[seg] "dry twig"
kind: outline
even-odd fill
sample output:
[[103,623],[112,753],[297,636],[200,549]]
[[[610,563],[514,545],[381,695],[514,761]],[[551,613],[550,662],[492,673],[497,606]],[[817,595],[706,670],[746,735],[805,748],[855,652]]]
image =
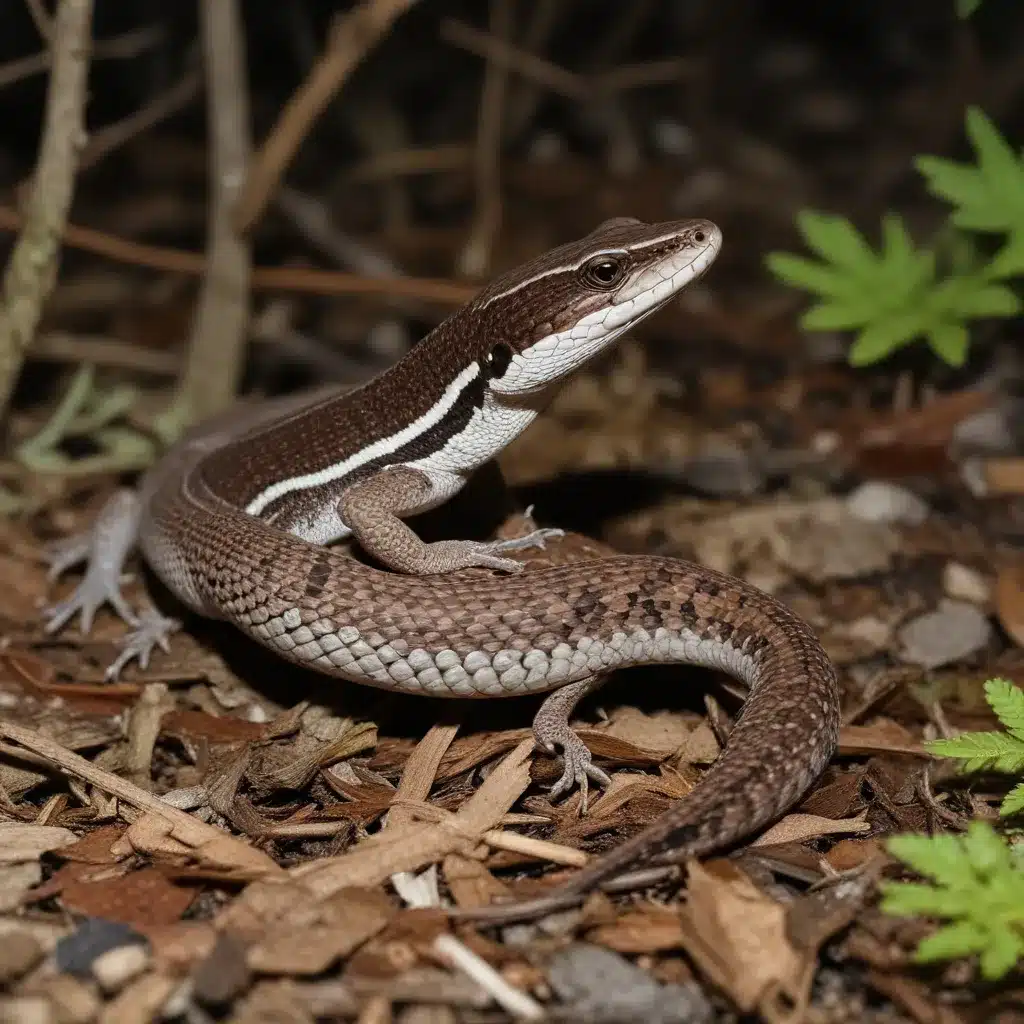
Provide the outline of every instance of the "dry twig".
[[29,197],[23,229],[7,264],[0,301],[0,413],[5,411],[19,375],[25,352],[34,337],[44,304],[56,282],[60,242],[71,203],[79,153],[84,141],[84,111],[93,0],[61,0],[57,10],[53,43],[53,61],[40,154]]
[[[502,115],[508,79],[508,66],[498,62],[488,61],[480,101],[475,159],[476,211],[474,224],[469,237],[460,255],[460,269],[465,276],[479,277],[485,274],[490,263],[491,252],[501,224],[502,206],[500,187],[500,166],[502,131]],[[512,28],[512,6],[510,0],[491,0],[491,31],[496,40],[505,41],[510,37]]]
[[251,150],[243,28],[237,0],[200,0],[207,88],[210,159],[210,204],[206,271],[191,334],[186,365],[171,418],[179,422],[206,418],[226,406],[234,397],[242,369],[247,333],[251,260],[248,243],[235,231],[231,215],[244,178]]
[[174,85],[134,113],[101,129],[93,134],[81,155],[81,166],[83,170],[92,167],[115,149],[187,106],[199,94],[202,84],[202,75],[197,71],[189,71]]
[[253,162],[235,213],[235,224],[240,232],[248,232],[261,216],[281,177],[310,128],[364,56],[382,37],[396,19],[410,7],[414,0],[366,0],[358,6],[335,19],[331,27],[327,47],[305,81],[289,100]]
[[[103,59],[127,59],[137,56],[156,45],[163,37],[163,32],[157,25],[132,31],[112,38],[93,41],[91,57],[94,62]],[[15,59],[0,66],[0,89],[26,78],[45,72],[50,69],[52,61],[52,53],[48,49],[28,56]]]
[[[252,271],[251,284],[255,289],[297,292],[329,296],[342,295],[382,295],[401,296],[450,305],[459,305],[469,300],[477,289],[465,284],[449,280],[404,278],[384,279],[298,267],[257,267]],[[197,276],[205,272],[206,262],[201,254],[138,243],[89,228],[66,225],[63,241],[69,246],[117,261],[173,273]],[[0,205],[0,230],[20,230],[24,219],[13,209]]]

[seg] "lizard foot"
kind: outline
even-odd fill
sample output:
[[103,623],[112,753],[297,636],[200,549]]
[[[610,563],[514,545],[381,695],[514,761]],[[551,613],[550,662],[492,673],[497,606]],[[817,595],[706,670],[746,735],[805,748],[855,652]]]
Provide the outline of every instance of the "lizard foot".
[[73,565],[87,558],[88,562],[84,577],[72,594],[43,612],[46,633],[54,634],[79,613],[82,634],[90,632],[97,610],[108,601],[121,619],[135,627],[139,621],[121,593],[121,573],[126,557],[133,545],[137,527],[139,504],[135,495],[129,490],[119,490],[110,497],[101,510],[91,531],[57,543],[49,548],[50,578],[55,578]]
[[106,670],[105,677],[109,682],[115,680],[126,665],[136,659],[143,670],[147,669],[152,651],[158,647],[166,653],[170,651],[169,636],[181,626],[180,620],[164,616],[154,608],[150,607],[142,612],[135,622],[136,628],[124,636],[120,642],[122,651]]
[[561,748],[564,767],[562,775],[550,790],[549,799],[554,801],[578,786],[581,794],[580,816],[585,816],[588,808],[589,784],[592,781],[599,786],[607,788],[611,785],[611,779],[604,771],[592,763],[592,754],[582,740],[567,725],[555,735],[538,735],[535,725],[535,737],[541,746],[549,753],[555,755],[557,746]]
[[564,536],[564,530],[557,528],[539,528],[520,537],[497,541],[487,542],[493,551],[518,551],[532,548],[545,549],[547,539],[557,539]]
[[96,613],[100,607],[109,602],[121,619],[134,627],[139,620],[121,593],[120,586],[120,567],[113,575],[100,563],[91,562],[81,582],[67,598],[43,610],[46,634],[54,634],[80,612],[80,626],[82,634],[88,634],[91,629]]
[[53,582],[70,568],[86,560],[89,556],[92,544],[92,532],[84,532],[54,542],[48,545],[45,550],[45,557],[48,567],[47,578],[49,582]]

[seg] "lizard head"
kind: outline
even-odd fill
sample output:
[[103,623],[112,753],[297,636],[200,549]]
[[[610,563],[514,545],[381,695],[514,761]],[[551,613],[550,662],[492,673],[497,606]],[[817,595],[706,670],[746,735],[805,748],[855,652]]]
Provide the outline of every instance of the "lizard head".
[[721,231],[711,221],[694,219],[650,225],[631,218],[618,218],[605,222],[582,239],[557,248],[510,273],[495,279],[465,307],[464,337],[473,338],[477,358],[490,393],[501,399],[547,392],[702,275],[717,257],[722,241]]

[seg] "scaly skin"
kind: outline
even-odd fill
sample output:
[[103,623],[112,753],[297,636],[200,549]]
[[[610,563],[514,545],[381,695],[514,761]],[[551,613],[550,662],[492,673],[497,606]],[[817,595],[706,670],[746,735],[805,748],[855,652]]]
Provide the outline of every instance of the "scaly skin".
[[[154,615],[135,616],[119,595],[119,568],[134,544],[176,597],[196,613],[226,620],[281,657],[331,676],[403,692],[452,697],[499,697],[556,690],[535,718],[534,732],[545,749],[562,748],[566,771],[556,790],[606,779],[567,722],[574,703],[594,680],[617,667],[670,662],[720,667],[750,685],[750,697],[722,756],[692,793],[646,831],[579,873],[561,898],[581,892],[633,860],[670,845],[679,856],[706,853],[755,831],[790,806],[814,780],[836,748],[839,716],[836,674],[809,627],[781,604],[740,580],[670,558],[617,556],[521,569],[513,553],[561,531],[538,531],[510,543],[447,540],[425,545],[404,520],[409,515],[442,504],[532,422],[569,375],[703,274],[720,252],[721,232],[711,221],[691,220],[651,225],[619,217],[493,281],[375,381],[348,393],[330,389],[233,411],[193,432],[147,473],[136,496],[123,491],[109,502],[89,543],[73,538],[54,557],[59,570],[88,555],[90,567],[77,591],[48,612],[52,632],[80,611],[84,627],[104,601],[138,627],[112,670],[164,643],[173,623]],[[371,568],[329,544],[349,534],[393,572]]]

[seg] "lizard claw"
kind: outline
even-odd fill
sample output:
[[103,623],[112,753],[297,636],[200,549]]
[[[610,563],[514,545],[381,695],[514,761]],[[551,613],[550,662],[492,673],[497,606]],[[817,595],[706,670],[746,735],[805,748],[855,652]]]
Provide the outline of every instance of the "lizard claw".
[[564,536],[564,530],[557,528],[538,528],[520,537],[500,541],[488,542],[492,551],[518,551],[533,548],[545,549],[547,539],[559,539]]
[[45,625],[44,629],[47,634],[56,633],[77,614],[80,614],[80,628],[83,635],[90,633],[97,610],[108,601],[121,619],[130,625],[137,625],[138,619],[120,592],[120,580],[111,577],[100,568],[95,571],[91,563],[82,581],[68,597],[44,610]]
[[592,754],[581,739],[573,732],[567,729],[565,734],[561,736],[555,741],[541,741],[541,745],[553,756],[556,752],[556,746],[561,746],[564,767],[562,775],[549,791],[549,800],[554,801],[578,786],[581,794],[580,816],[585,816],[588,808],[589,785],[591,781],[603,788],[609,787],[612,780],[604,771],[592,763]]
[[115,680],[126,665],[136,659],[143,670],[147,669],[153,649],[158,647],[166,653],[170,651],[169,636],[182,625],[179,620],[164,616],[151,607],[144,610],[136,622],[137,628],[126,634],[120,642],[122,651],[106,670],[105,677],[109,682]]
[[84,532],[50,543],[45,549],[45,559],[48,565],[47,580],[52,583],[68,569],[88,559],[92,544],[92,532]]

